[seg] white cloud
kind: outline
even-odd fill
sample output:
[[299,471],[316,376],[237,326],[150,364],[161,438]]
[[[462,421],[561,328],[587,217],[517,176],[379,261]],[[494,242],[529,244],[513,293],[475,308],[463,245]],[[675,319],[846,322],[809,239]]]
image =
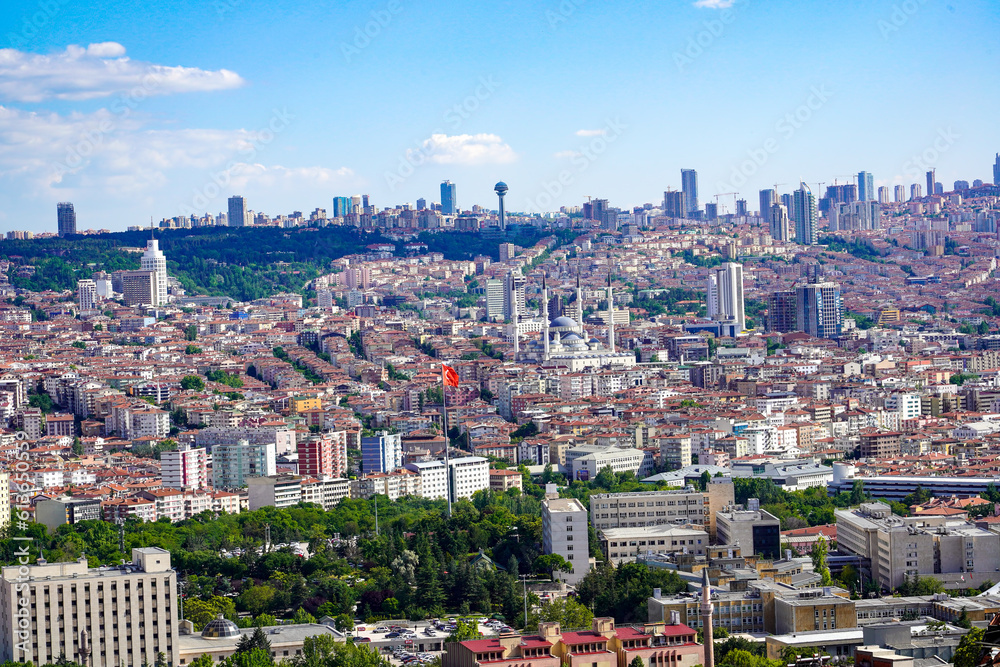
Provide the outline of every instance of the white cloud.
[[726,9],[731,7],[735,4],[736,0],[697,0],[694,4],[694,6],[702,8],[719,9]]
[[49,99],[80,100],[104,97],[120,93],[138,100],[153,96],[187,92],[199,92],[230,89],[242,86],[245,82],[237,73],[224,69],[214,71],[191,67],[159,65],[132,60],[125,56],[125,47],[115,42],[103,42],[83,47],[71,44],[62,52],[50,55],[31,54],[13,49],[0,49],[0,99],[32,103]]
[[241,162],[229,167],[230,182],[234,190],[247,190],[251,187],[284,188],[326,188],[344,186],[358,182],[353,170],[346,167],[334,169],[319,166],[291,168],[278,165],[266,166],[262,164]]
[[554,153],[554,157],[557,159],[568,159],[576,157],[581,155],[578,151],[572,150],[565,150]]
[[593,130],[586,129],[576,130],[576,136],[584,137],[605,136],[608,130],[605,128],[603,129],[591,129]]
[[517,156],[513,149],[497,135],[483,133],[474,135],[464,134],[451,136],[444,134],[434,134],[422,143],[420,148],[407,151],[408,158],[415,163],[422,158],[426,161],[437,164],[460,165],[504,164],[516,161]]

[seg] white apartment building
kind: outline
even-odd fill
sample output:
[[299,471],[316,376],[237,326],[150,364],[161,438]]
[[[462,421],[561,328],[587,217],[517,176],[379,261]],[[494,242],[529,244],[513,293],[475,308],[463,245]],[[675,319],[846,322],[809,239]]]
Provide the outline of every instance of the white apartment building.
[[132,563],[89,569],[86,559],[64,563],[48,563],[42,558],[28,567],[26,577],[17,565],[2,568],[0,582],[0,661],[29,661],[37,665],[55,662],[61,657],[84,663],[79,653],[80,633],[86,629],[92,650],[87,663],[92,667],[118,667],[122,665],[156,664],[158,653],[164,653],[168,664],[178,665],[177,593],[176,574],[171,568],[170,553],[157,547],[132,549]]
[[333,509],[341,499],[350,496],[350,480],[346,478],[323,477],[317,480],[306,478],[301,481],[302,502],[314,503],[320,505],[325,510]]
[[95,310],[97,306],[98,298],[97,285],[93,280],[87,279],[77,281],[78,306],[80,311],[85,312]]
[[448,474],[444,461],[436,461],[411,462],[404,467],[409,470],[417,473],[421,479],[421,495],[428,499],[447,499],[447,491]]
[[686,527],[665,525],[639,528],[615,528],[600,531],[599,536],[605,556],[615,565],[625,562],[634,561],[638,556],[673,553],[678,552],[703,556],[709,543],[708,533],[704,530]]
[[590,519],[596,530],[603,530],[677,524],[691,524],[695,526],[706,526],[709,522],[708,516],[710,508],[708,495],[688,487],[686,489],[605,494],[594,494],[590,496]]
[[587,511],[578,499],[551,499],[542,501],[543,542],[543,553],[548,554],[558,554],[572,564],[571,573],[559,572],[555,573],[555,577],[570,584],[577,584],[589,572],[591,565],[589,553],[588,519]]
[[449,460],[450,473],[450,489],[453,501],[464,498],[471,498],[476,491],[490,488],[489,475],[489,460],[484,457],[469,456]]
[[921,395],[914,393],[893,393],[888,396],[885,401],[885,407],[887,411],[895,412],[899,414],[901,419],[913,419],[918,418],[921,414]]
[[276,474],[276,462],[275,447],[274,443],[262,444],[251,444],[243,439],[236,444],[221,444],[212,447],[212,468],[213,488],[218,489],[234,489],[244,487],[248,478],[268,476]]
[[566,456],[566,465],[571,468],[573,479],[581,480],[594,479],[600,471],[608,466],[615,472],[632,472],[640,479],[652,474],[654,463],[650,454],[635,448],[604,447],[597,445],[583,445],[569,449]]
[[161,471],[163,485],[168,488],[182,490],[193,490],[205,488],[208,484],[207,469],[207,451],[202,448],[193,448],[185,443],[180,445],[176,451],[166,451],[161,453]]

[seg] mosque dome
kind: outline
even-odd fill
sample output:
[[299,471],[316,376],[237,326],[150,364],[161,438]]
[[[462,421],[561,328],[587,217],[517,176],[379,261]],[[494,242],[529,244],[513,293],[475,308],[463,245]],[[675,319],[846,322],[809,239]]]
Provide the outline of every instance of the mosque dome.
[[555,327],[576,328],[577,326],[576,322],[570,318],[565,316],[560,316],[551,321],[550,327]]

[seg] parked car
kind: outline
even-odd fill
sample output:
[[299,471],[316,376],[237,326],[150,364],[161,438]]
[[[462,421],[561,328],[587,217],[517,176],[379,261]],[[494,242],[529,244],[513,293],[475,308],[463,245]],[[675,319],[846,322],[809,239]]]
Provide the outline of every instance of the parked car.
[[397,638],[401,636],[399,632],[394,631],[387,634],[386,634],[385,638],[388,639]]

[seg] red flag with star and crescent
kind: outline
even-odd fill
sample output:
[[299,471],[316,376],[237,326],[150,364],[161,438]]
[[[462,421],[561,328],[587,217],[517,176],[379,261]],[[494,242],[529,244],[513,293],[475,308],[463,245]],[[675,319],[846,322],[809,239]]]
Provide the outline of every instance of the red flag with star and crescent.
[[457,371],[452,367],[446,365],[442,365],[442,373],[443,385],[446,387],[453,387],[457,388],[459,385],[459,377]]

